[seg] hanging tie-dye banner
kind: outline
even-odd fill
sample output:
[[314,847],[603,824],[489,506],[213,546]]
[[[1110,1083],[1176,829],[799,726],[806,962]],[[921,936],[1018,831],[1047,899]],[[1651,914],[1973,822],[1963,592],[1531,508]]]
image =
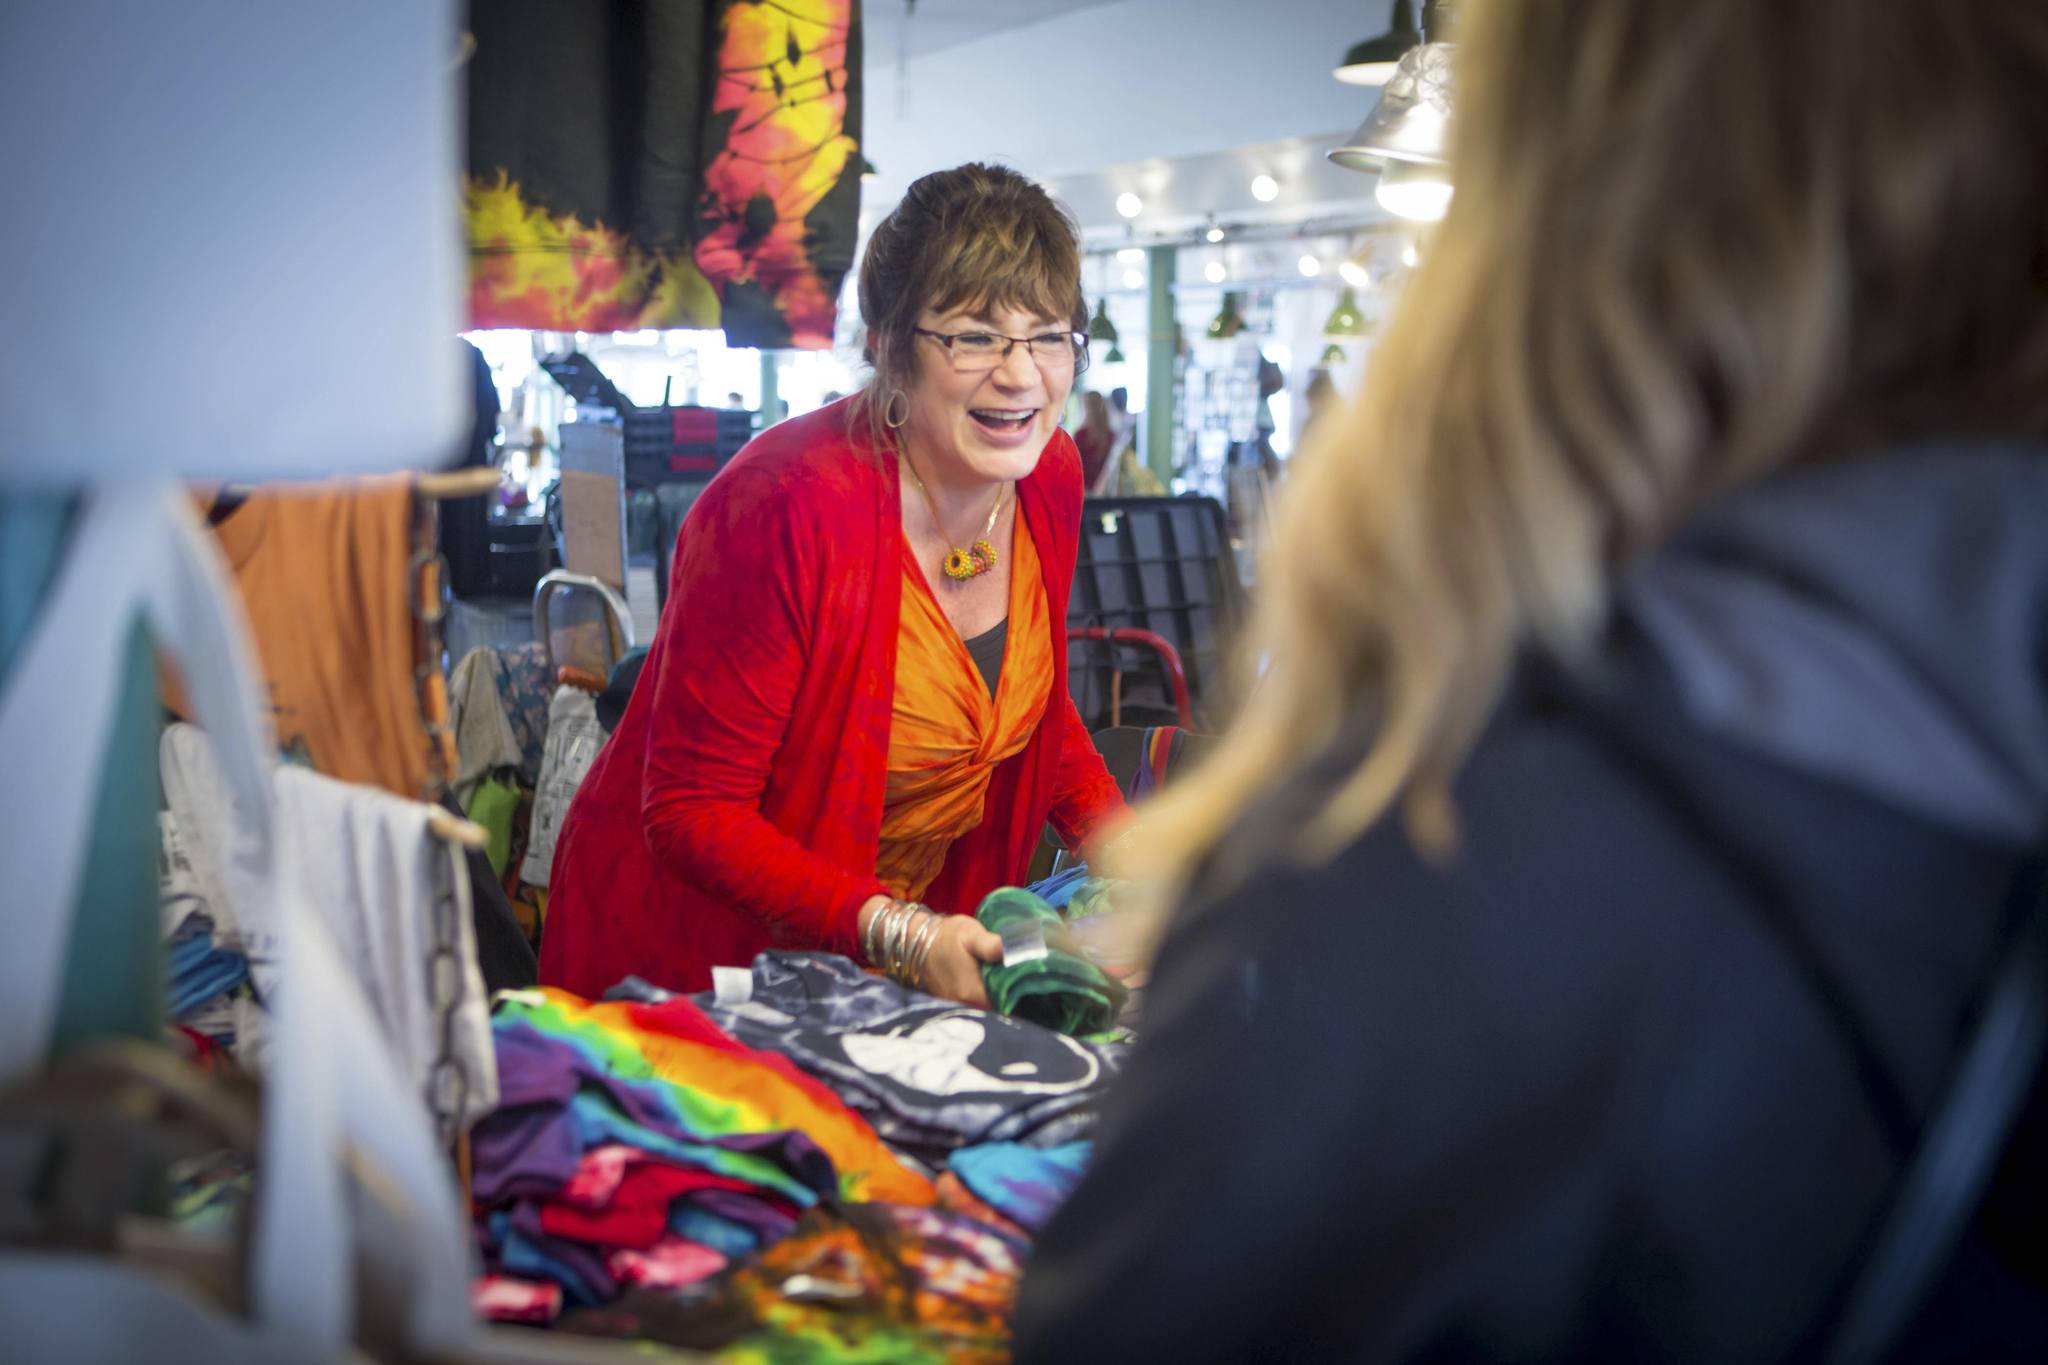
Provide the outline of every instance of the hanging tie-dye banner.
[[859,206],[860,0],[472,0],[473,53],[466,67],[470,124],[464,198],[471,271],[471,325],[575,331],[722,327],[733,346],[826,348],[831,344],[839,286],[854,254]]

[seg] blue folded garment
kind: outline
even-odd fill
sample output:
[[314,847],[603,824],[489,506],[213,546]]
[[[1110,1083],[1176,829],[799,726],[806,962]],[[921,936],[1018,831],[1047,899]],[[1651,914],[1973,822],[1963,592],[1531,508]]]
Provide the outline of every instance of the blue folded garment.
[[215,947],[210,932],[202,932],[174,940],[169,946],[166,963],[167,1011],[171,1018],[179,1019],[249,979],[248,960],[243,954]]
[[1054,909],[1063,911],[1074,894],[1089,878],[1089,872],[1086,864],[1078,864],[1026,888]]

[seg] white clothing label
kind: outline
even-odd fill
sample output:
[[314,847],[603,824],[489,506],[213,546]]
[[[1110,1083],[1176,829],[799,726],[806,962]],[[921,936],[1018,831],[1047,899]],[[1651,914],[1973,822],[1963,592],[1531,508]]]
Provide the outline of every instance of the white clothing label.
[[1006,925],[1001,934],[1003,949],[1003,965],[1007,967],[1043,959],[1049,954],[1042,924],[1032,921],[1021,921]]
[[712,970],[715,1002],[720,1006],[730,1007],[748,1003],[753,996],[753,975],[751,969],[725,966],[714,966]]

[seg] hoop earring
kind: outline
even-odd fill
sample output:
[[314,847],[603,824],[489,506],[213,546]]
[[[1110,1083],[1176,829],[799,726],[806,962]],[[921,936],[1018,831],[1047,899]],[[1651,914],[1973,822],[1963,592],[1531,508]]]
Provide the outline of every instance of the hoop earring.
[[[887,396],[882,416],[885,425],[892,430],[899,429],[906,423],[910,412],[910,401],[906,393],[900,389],[891,389]],[[902,400],[902,416],[896,416],[896,404],[898,399]]]

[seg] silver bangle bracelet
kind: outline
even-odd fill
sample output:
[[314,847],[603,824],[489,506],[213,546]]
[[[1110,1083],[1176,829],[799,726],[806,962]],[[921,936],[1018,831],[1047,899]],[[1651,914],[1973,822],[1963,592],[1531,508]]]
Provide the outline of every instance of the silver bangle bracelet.
[[900,901],[892,900],[881,913],[881,926],[878,938],[878,947],[876,963],[885,973],[893,975],[894,945],[897,925],[900,919]]
[[910,903],[898,901],[892,920],[892,934],[885,948],[886,969],[893,979],[901,980],[903,964],[911,934],[915,926],[915,909]]
[[919,989],[925,988],[927,966],[932,951],[938,940],[942,922],[936,913],[928,912],[927,921],[927,933],[919,945],[912,968],[912,976]]
[[906,956],[904,967],[904,985],[923,990],[924,974],[924,964],[936,935],[938,917],[927,909],[922,913],[915,937]]
[[876,926],[889,903],[886,899],[883,904],[875,908],[860,931],[860,944],[864,960],[871,966],[878,965],[876,958]]
[[861,949],[869,965],[907,988],[923,990],[926,966],[938,939],[943,920],[937,913],[921,903],[890,897],[871,914],[861,934]]
[[907,987],[915,987],[909,968],[917,945],[924,935],[926,918],[930,914],[922,906],[912,902],[899,902],[898,912],[894,920],[895,933],[893,942],[885,953],[887,960],[886,973],[896,982]]

